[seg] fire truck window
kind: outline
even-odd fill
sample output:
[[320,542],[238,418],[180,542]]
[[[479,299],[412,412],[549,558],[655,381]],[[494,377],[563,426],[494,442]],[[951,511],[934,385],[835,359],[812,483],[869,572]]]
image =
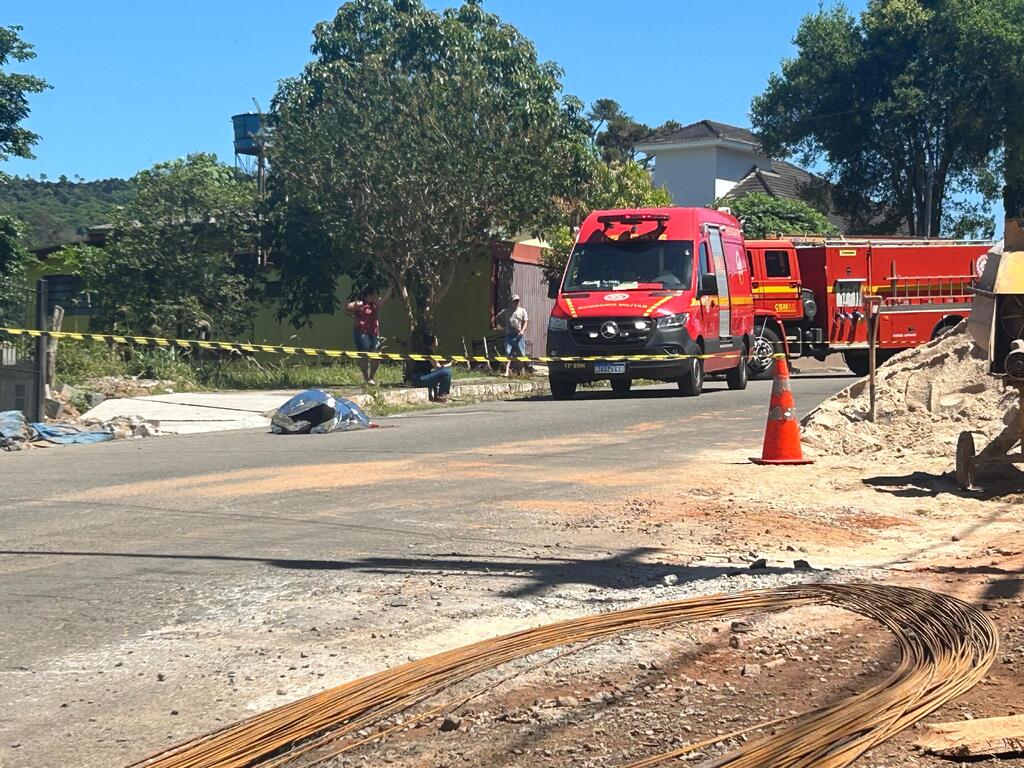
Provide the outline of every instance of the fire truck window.
[[791,275],[788,251],[768,250],[764,252],[765,262],[765,273],[768,278],[783,278],[792,276]]
[[753,258],[752,252],[750,250],[746,250],[746,254],[748,265],[749,271],[751,275],[754,275],[754,271]]
[[701,242],[699,249],[699,274],[701,275],[709,273],[713,273],[713,271],[707,245],[705,242]]

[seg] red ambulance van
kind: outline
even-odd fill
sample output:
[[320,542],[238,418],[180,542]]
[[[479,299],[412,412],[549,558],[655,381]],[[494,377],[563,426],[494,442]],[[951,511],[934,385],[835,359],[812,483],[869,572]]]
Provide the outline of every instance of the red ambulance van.
[[[683,395],[700,395],[707,373],[724,373],[730,389],[745,389],[748,376],[747,358],[753,339],[753,302],[750,272],[739,222],[727,213],[698,207],[594,211],[583,223],[560,283],[552,286],[556,303],[549,318],[547,352],[550,357],[609,359],[553,361],[549,366],[550,389],[556,399],[572,399],[579,383],[608,379],[615,393],[627,393],[634,378],[676,381]],[[624,356],[651,356],[643,360],[615,360]]]

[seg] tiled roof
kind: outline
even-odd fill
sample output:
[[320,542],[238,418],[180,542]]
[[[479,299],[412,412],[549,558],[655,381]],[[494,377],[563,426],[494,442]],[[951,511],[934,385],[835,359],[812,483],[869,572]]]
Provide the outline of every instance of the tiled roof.
[[759,139],[753,132],[748,129],[709,120],[702,120],[673,131],[655,135],[639,144],[642,145],[674,144],[712,140],[730,140],[755,145],[759,145]]
[[[785,161],[773,160],[770,169],[764,169],[756,166],[725,195],[726,198],[737,198],[753,192],[760,192],[777,198],[807,201],[807,191],[816,185],[825,185],[825,194],[828,198],[828,183],[823,179],[799,167]],[[831,223],[844,232],[849,224],[841,217],[831,212],[825,215]]]

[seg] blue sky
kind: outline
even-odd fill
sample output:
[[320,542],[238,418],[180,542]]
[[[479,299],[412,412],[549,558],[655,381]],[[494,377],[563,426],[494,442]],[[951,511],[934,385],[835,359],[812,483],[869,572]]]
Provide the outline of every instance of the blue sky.
[[[231,114],[252,110],[254,97],[266,108],[279,79],[296,74],[309,59],[310,31],[316,22],[334,16],[339,0],[177,0],[169,3],[129,0],[5,0],[0,24],[22,24],[24,38],[35,45],[37,58],[20,68],[48,79],[54,89],[33,98],[28,126],[42,136],[32,161],[12,160],[1,166],[8,174],[93,177],[128,176],[155,163],[202,149],[231,160]],[[815,10],[819,0],[786,0],[778,4],[749,0],[718,0],[714,3],[674,0],[487,0],[484,6],[515,25],[536,43],[541,57],[557,61],[565,69],[565,90],[589,102],[601,97],[615,98],[639,120],[656,125],[670,118],[684,123],[705,118],[746,126],[750,99],[762,90],[768,76],[792,50],[790,41],[802,15]],[[455,3],[429,0],[434,8]],[[858,11],[864,0],[847,3]]]
[[[28,126],[43,137],[35,149],[37,160],[12,160],[0,166],[7,173],[37,176],[127,177],[152,164],[197,151],[213,151],[225,161],[231,161],[231,114],[252,110],[254,97],[265,109],[280,79],[297,74],[310,58],[311,29],[316,22],[333,17],[340,0],[175,0],[166,4],[143,0],[4,0],[0,24],[22,24],[24,38],[36,46],[37,58],[18,69],[45,77],[54,88],[33,98]],[[485,7],[516,26],[535,43],[542,58],[555,60],[565,69],[564,89],[589,103],[600,97],[616,98],[635,118],[655,126],[670,118],[685,123],[705,118],[747,126],[749,105],[783,58],[793,54],[792,37],[803,15],[816,11],[820,0],[714,0],[485,0]],[[867,0],[847,0],[846,7],[859,14]],[[456,4],[456,0],[426,0],[435,9]],[[997,205],[997,220],[1001,231],[1002,211]]]

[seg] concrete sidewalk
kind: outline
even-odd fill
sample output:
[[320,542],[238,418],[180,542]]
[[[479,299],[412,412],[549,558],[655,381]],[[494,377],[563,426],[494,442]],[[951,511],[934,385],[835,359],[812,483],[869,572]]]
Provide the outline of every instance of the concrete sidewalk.
[[[102,422],[121,417],[136,416],[150,422],[158,423],[161,433],[190,434],[240,429],[269,428],[271,414],[300,390],[257,390],[253,391],[205,392],[181,393],[106,400],[82,415],[81,420]],[[532,380],[487,381],[467,380],[453,384],[452,395],[455,399],[499,399],[526,394],[537,390],[537,384]],[[365,408],[373,404],[398,405],[416,404],[430,402],[425,388],[381,388],[373,396],[355,387],[327,388],[331,394],[347,398]]]

